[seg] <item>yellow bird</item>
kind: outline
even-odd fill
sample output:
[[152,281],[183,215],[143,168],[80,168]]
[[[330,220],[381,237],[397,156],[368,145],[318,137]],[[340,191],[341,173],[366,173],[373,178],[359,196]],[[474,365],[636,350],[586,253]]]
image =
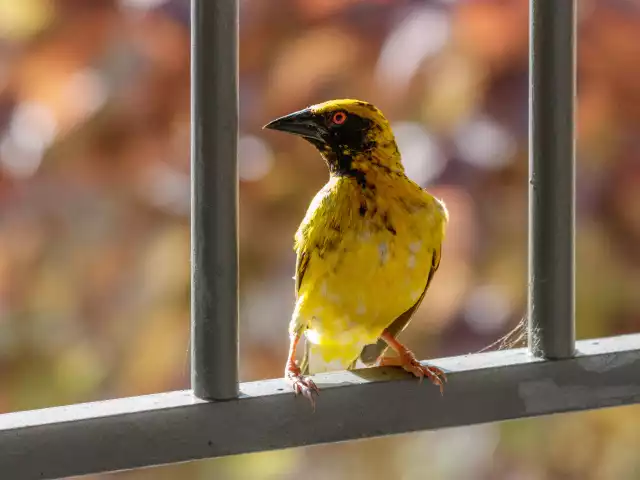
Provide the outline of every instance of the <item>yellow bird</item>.
[[[289,329],[290,347],[284,374],[296,394],[301,393],[314,404],[318,388],[307,375],[329,370],[352,369],[359,358],[365,365],[389,365],[401,367],[420,378],[427,377],[442,390],[446,377],[440,369],[419,362],[411,351],[396,339],[420,304],[440,263],[442,243],[448,218],[445,205],[420,187],[406,176],[391,127],[379,109],[367,102],[343,98],[318,104],[274,120],[264,127],[299,135],[318,149],[330,171],[329,181],[315,196],[295,236],[297,262],[295,278],[296,302]],[[297,346],[303,333],[306,337],[304,357],[299,367],[295,359]],[[388,346],[396,356],[385,356]]]

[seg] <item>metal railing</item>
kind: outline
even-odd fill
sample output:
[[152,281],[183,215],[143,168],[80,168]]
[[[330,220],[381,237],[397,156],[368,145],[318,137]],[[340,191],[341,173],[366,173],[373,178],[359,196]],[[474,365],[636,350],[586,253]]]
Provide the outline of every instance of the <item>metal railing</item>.
[[192,246],[191,269],[192,363],[191,372],[193,393],[199,398],[223,400],[236,397],[238,393],[238,184],[237,158],[238,124],[238,8],[236,0],[213,1],[203,0],[192,0],[191,5],[191,103],[192,107],[191,150],[191,238]]
[[574,231],[575,213],[575,140],[574,129],[576,82],[576,0],[530,0],[530,23],[529,158],[529,295],[528,308],[529,330],[529,347],[534,354],[550,359],[571,358],[575,349],[574,317],[575,307]]
[[575,15],[575,0],[531,0],[530,81],[530,137],[529,348],[441,359],[435,363],[447,371],[449,380],[444,398],[434,389],[425,389],[401,370],[371,369],[318,375],[314,378],[323,391],[314,414],[305,401],[297,401],[282,379],[238,384],[238,336],[237,133],[238,129],[237,66],[238,5],[236,0],[192,0],[192,390],[0,415],[0,471],[5,479],[55,478],[251,452],[595,408],[640,402],[640,334],[574,342],[574,195]]

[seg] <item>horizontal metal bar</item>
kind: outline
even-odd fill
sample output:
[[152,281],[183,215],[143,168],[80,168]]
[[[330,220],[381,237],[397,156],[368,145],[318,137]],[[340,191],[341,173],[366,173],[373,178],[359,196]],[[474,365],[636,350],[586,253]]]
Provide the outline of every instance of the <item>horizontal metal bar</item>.
[[444,396],[427,381],[421,383],[398,369],[366,369],[349,372],[334,372],[313,377],[322,390],[314,413],[306,399],[294,397],[282,379],[241,384],[241,397],[229,401],[207,402],[195,398],[189,390],[0,415],[0,470],[3,478],[20,479],[51,478],[125,469],[236,454],[402,433],[635,403],[640,402],[640,334],[579,342],[576,357],[551,362],[531,356],[525,348],[442,359],[431,362],[450,373]]

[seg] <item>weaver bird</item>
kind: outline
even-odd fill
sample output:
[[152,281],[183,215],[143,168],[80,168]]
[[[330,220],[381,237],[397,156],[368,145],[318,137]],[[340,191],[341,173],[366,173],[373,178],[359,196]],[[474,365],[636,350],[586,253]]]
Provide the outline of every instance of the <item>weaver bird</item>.
[[[295,278],[296,302],[289,329],[290,346],[284,374],[296,394],[301,393],[315,405],[316,385],[307,375],[329,370],[354,368],[359,358],[365,365],[398,366],[420,378],[427,377],[442,390],[446,377],[440,368],[420,363],[409,349],[396,339],[421,303],[440,263],[442,243],[448,218],[445,205],[420,187],[406,176],[393,132],[380,110],[365,101],[345,99],[325,102],[276,119],[263,127],[301,136],[318,149],[329,169],[330,180],[315,196],[295,236],[297,259]],[[306,337],[304,357],[299,366],[295,360],[298,343],[303,333]],[[396,356],[384,355],[389,346]]]

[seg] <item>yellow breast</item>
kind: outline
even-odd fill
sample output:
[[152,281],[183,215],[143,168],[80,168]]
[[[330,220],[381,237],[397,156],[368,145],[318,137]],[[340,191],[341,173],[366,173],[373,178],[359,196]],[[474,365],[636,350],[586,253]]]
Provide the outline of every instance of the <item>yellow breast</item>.
[[380,335],[396,318],[416,304],[424,292],[433,263],[433,255],[438,256],[447,216],[444,205],[403,176],[391,179],[380,179],[375,184],[375,192],[366,192],[354,179],[347,177],[334,177],[314,199],[296,236],[297,255],[307,255],[301,276],[296,306],[291,325],[292,330],[305,332],[314,354],[332,367],[345,368],[357,358],[365,345],[375,343]]

